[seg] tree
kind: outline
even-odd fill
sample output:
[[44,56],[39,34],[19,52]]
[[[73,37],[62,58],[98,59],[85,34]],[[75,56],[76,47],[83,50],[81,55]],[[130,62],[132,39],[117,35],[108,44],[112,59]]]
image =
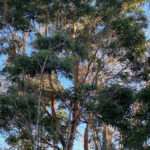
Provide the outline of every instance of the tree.
[[[135,95],[136,91],[130,87],[134,83],[139,84],[142,82],[149,81],[149,57],[145,55],[147,51],[145,35],[143,29],[147,28],[147,21],[142,8],[142,1],[105,0],[99,0],[95,1],[91,0],[74,0],[70,1],[66,0],[44,0],[46,1],[37,0],[28,1],[18,0],[14,1],[8,0],[6,2],[0,1],[1,10],[0,14],[2,22],[1,24],[2,44],[1,52],[8,54],[8,61],[2,71],[3,75],[9,79],[10,83],[5,93],[2,93],[0,99],[0,114],[2,122],[1,126],[7,131],[14,133],[16,129],[15,138],[15,147],[17,142],[23,147],[24,143],[29,143],[30,149],[37,149],[49,147],[56,149],[72,150],[78,128],[81,124],[85,124],[84,143],[84,149],[88,150],[89,146],[90,136],[96,147],[98,147],[98,141],[102,136],[103,144],[99,146],[102,149],[115,149],[115,144],[106,138],[106,128],[110,126],[120,132],[124,139],[129,136],[129,130],[134,127],[133,114],[133,104],[139,100]],[[60,81],[60,77],[64,78],[66,82],[72,81],[72,88],[64,88]],[[33,36],[35,40],[31,42],[32,48],[27,44]],[[103,134],[98,130],[103,127]],[[14,144],[10,138],[9,143]],[[125,141],[124,146],[128,147]]]

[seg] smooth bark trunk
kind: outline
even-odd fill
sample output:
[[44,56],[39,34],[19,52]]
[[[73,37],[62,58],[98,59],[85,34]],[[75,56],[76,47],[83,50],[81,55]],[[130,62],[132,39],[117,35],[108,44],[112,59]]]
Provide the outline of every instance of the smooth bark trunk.
[[27,41],[27,34],[28,36],[27,32],[24,32],[23,35],[23,53],[26,54]]
[[88,150],[88,134],[90,127],[90,123],[88,122],[85,129],[84,138],[84,150]]
[[[75,136],[77,126],[78,122],[79,114],[79,106],[80,104],[78,100],[77,99],[73,110],[73,118],[71,128],[71,132],[69,138],[67,149],[68,150],[72,150]],[[77,88],[78,90],[79,78],[79,61],[78,59],[75,67],[75,73],[74,71],[75,76],[74,80],[75,90],[76,88],[75,93],[77,98],[78,96],[78,92]]]

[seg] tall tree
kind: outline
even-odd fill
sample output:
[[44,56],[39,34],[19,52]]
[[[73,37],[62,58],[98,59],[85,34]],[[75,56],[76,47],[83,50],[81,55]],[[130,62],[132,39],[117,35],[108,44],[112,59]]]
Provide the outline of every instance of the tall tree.
[[[128,147],[133,145],[127,145],[126,141],[131,129],[133,133],[133,141],[140,126],[133,130],[135,125],[134,118],[137,122],[137,115],[134,110],[135,103],[140,103],[139,98],[135,96],[136,90],[130,88],[134,84],[138,84],[149,81],[149,57],[145,54],[148,52],[144,30],[147,26],[147,22],[142,5],[147,0],[135,0],[131,2],[130,0],[99,0],[95,1],[91,0],[74,0],[70,1],[66,0],[31,0],[9,0],[0,2],[1,9],[0,13],[1,23],[0,27],[1,31],[1,52],[9,55],[7,62],[2,71],[3,75],[8,79],[9,85],[5,92],[1,93],[0,102],[0,107],[1,127],[11,134],[17,140],[13,141],[11,137],[8,140],[10,144],[26,149],[27,145],[31,149],[37,149],[51,147],[54,149],[72,150],[78,129],[82,124],[86,125],[84,135],[84,149],[89,150],[90,138],[95,144],[95,149],[115,149],[115,144],[110,133],[110,128],[116,129],[122,137],[124,146]],[[71,82],[71,87],[67,88],[63,87],[67,82]],[[147,140],[147,135],[140,143],[141,149],[144,146],[141,143]],[[66,83],[61,83],[60,77],[64,79]],[[101,138],[102,142],[98,142],[98,140]],[[103,131],[101,133],[100,127]]]

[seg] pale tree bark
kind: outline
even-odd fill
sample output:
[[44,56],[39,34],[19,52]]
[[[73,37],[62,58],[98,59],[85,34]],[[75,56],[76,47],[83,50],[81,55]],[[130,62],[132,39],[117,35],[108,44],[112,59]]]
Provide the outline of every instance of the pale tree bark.
[[92,132],[93,136],[93,139],[95,147],[95,150],[100,150],[100,141],[98,136],[98,132],[96,128],[97,127],[93,127],[93,134]]
[[106,132],[107,138],[106,136],[108,143],[108,149],[113,149],[113,145],[112,141],[113,135],[110,125],[107,125],[106,128]]
[[107,145],[108,141],[107,140],[107,136],[106,125],[104,125],[103,131],[102,135],[103,133],[102,141],[102,145],[101,150],[106,150],[107,149]]
[[87,122],[84,134],[84,150],[89,150],[88,145],[89,141],[88,137],[89,139],[89,132],[91,124],[92,113],[90,113],[88,122]]
[[44,26],[44,31],[46,33],[44,33],[46,37],[48,34],[48,25],[46,23]]
[[25,32],[23,34],[23,53],[26,54],[27,42],[27,38],[28,34],[29,33]]
[[18,38],[18,36],[17,38],[18,34],[17,31],[14,31],[12,35],[12,40],[14,47],[14,53],[17,54],[18,52],[18,46],[16,42]]

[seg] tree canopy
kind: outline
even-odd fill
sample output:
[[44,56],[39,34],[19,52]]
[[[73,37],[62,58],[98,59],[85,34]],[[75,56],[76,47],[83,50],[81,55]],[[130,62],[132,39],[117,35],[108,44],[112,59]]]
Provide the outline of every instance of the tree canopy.
[[9,135],[5,142],[12,148],[39,150],[45,150],[49,148],[59,150],[72,150],[77,148],[87,150],[125,150],[129,149],[138,150],[146,150],[150,149],[149,141],[150,129],[150,101],[149,103],[150,89],[149,81],[150,79],[149,42],[146,36],[145,31],[149,26],[147,17],[143,6],[149,3],[145,0],[46,0],[0,0],[0,54],[5,56],[7,59],[0,72],[3,80],[1,84],[0,101],[0,133]]

